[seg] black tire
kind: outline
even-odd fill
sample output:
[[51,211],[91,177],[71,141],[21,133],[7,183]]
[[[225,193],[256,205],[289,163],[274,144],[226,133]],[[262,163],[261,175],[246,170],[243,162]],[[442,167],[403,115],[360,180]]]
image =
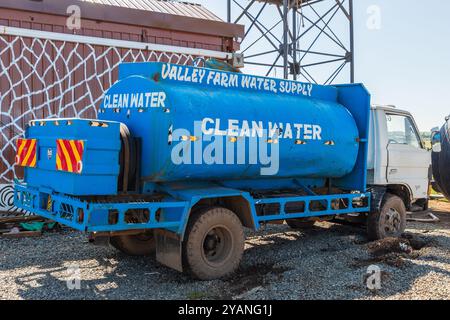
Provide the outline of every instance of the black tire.
[[156,246],[154,234],[152,231],[149,231],[144,234],[136,235],[125,235],[115,236],[110,238],[110,244],[115,248],[123,253],[127,255],[134,256],[148,256],[154,254],[156,250]]
[[285,221],[289,227],[293,229],[308,229],[313,227],[315,223],[315,221],[314,220],[302,219],[289,219]]
[[437,184],[437,188],[435,190],[441,193],[448,199],[450,199],[450,166],[448,165],[450,162],[450,121],[446,121],[448,122],[442,127],[440,131],[441,137],[441,152],[437,153],[432,151],[432,168],[435,184]]
[[367,222],[367,229],[369,240],[379,240],[391,237],[398,238],[403,234],[406,228],[406,208],[404,202],[400,197],[387,193],[384,198],[381,208],[379,212],[373,212],[369,214]]
[[244,250],[245,240],[243,228],[241,221],[233,212],[225,208],[219,207],[212,207],[195,212],[191,217],[187,227],[185,239],[183,243],[183,256],[184,268],[194,277],[201,280],[210,280],[222,278],[234,273],[239,266]]

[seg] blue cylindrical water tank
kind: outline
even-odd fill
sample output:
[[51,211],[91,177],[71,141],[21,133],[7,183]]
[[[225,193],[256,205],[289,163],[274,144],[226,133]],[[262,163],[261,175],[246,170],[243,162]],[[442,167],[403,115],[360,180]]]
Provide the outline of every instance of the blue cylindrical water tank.
[[[227,84],[223,78],[216,81],[209,73],[222,74],[218,71],[207,71],[203,76],[203,83],[194,83],[193,68],[186,68],[171,77],[159,65],[150,67],[130,65],[122,71],[122,78],[105,95],[105,99],[101,107],[100,119],[117,121],[127,124],[133,136],[142,138],[141,175],[144,180],[158,182],[194,180],[224,180],[272,178],[340,178],[351,172],[356,164],[359,147],[359,133],[354,119],[348,110],[337,102],[337,92],[331,87],[323,87],[259,77],[249,77],[251,82],[255,78],[256,87],[246,84],[245,75],[240,75]],[[265,146],[249,147],[256,138],[268,144],[268,157],[261,156],[260,150]],[[207,155],[215,157],[223,150],[223,159],[211,164]],[[245,152],[238,155],[237,149],[246,142]],[[260,169],[273,167],[267,175]],[[223,145],[212,143],[222,139]],[[230,154],[232,148],[235,154]],[[213,79],[208,83],[207,78]]]

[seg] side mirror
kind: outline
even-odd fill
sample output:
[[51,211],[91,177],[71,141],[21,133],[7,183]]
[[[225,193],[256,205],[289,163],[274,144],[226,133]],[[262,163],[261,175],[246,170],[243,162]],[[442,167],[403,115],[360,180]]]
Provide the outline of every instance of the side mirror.
[[436,131],[434,129],[431,138],[432,147],[432,151],[436,153],[440,153],[442,150],[441,139],[441,135],[439,131]]

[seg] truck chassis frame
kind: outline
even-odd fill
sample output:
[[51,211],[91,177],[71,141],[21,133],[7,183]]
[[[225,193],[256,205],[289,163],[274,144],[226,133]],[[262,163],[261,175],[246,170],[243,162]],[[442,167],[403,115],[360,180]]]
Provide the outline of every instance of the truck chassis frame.
[[[183,237],[191,209],[204,197],[198,196],[189,198],[188,196],[180,200],[170,197],[157,202],[138,201],[134,202],[107,202],[97,203],[66,195],[57,193],[44,188],[37,189],[26,185],[17,183],[15,189],[15,202],[18,207],[26,211],[33,212],[47,218],[83,232],[113,232],[152,229],[166,229]],[[219,198],[239,195],[245,198],[249,203],[254,229],[259,229],[260,225],[273,221],[328,216],[334,216],[355,213],[370,213],[371,193],[362,193],[319,195],[312,195],[289,197],[275,197],[258,199],[253,197],[247,192],[229,189],[223,189],[227,192],[221,192],[221,188],[213,189],[207,198]],[[149,217],[147,223],[128,223],[125,218],[128,210],[147,210]],[[255,207],[260,205],[279,205],[278,214],[258,215]],[[157,212],[162,209],[176,210],[177,214],[166,217],[161,222],[157,217]],[[286,212],[286,205],[291,203],[302,203],[304,210],[300,212]],[[117,222],[108,224],[107,217],[111,211],[117,212]],[[346,204],[344,208],[336,208],[333,204],[341,201]],[[314,210],[314,203],[322,203],[322,208]]]

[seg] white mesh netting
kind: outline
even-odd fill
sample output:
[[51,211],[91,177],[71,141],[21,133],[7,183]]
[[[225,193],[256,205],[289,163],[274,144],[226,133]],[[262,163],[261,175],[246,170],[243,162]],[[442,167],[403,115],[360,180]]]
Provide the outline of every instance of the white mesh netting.
[[0,154],[0,211],[15,211],[13,206],[11,185],[15,176],[22,174],[14,170],[13,166],[16,139],[23,135],[25,126],[31,119],[54,117],[75,117],[90,118],[96,116],[96,110],[102,98],[103,93],[115,82],[117,75],[117,67],[122,62],[160,61],[182,64],[191,64],[197,57],[187,54],[182,54],[103,46],[80,43],[16,36],[0,36],[0,103],[1,107],[0,122],[0,139],[1,143]]

